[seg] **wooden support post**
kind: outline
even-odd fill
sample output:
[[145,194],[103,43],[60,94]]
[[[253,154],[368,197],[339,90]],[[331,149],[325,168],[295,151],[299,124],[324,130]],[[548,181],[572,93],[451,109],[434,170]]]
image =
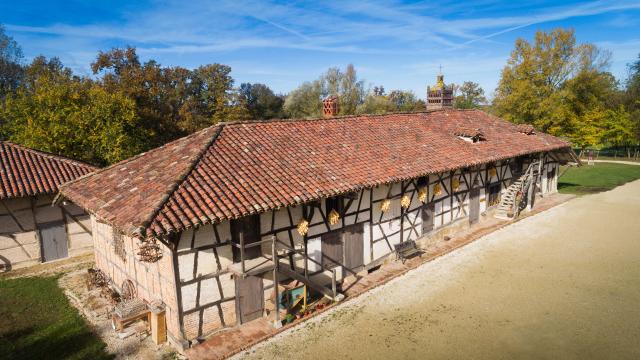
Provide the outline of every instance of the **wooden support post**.
[[239,233],[240,241],[240,250],[241,266],[241,270],[244,277],[245,271],[245,263],[244,252],[245,250],[244,233],[242,232]]
[[166,313],[164,307],[156,309],[152,308],[150,311],[150,321],[151,333],[154,344],[158,345],[163,343],[167,341],[166,318]]
[[332,289],[334,300],[336,299],[337,293],[336,276],[336,270],[334,267],[332,270]]
[[280,318],[279,311],[279,304],[278,300],[279,296],[278,268],[279,261],[278,261],[276,249],[276,237],[274,234],[272,237],[272,258],[274,265],[273,275],[274,293],[275,317],[273,325],[276,328],[280,328],[282,325]]
[[308,273],[308,251],[306,235],[303,240],[304,244],[304,275],[307,280],[309,278]]

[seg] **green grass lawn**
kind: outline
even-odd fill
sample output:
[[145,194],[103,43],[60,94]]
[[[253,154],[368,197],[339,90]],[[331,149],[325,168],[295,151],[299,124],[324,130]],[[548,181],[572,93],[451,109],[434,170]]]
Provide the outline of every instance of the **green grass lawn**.
[[564,193],[581,195],[610,190],[618,186],[640,178],[640,166],[609,163],[597,163],[594,165],[586,165],[585,161],[583,166],[570,168],[558,181],[558,189],[560,193]]
[[29,277],[12,279],[0,279],[0,359],[113,359],[104,349],[106,345],[91,332],[84,320],[70,304],[62,291],[57,285],[57,277]]

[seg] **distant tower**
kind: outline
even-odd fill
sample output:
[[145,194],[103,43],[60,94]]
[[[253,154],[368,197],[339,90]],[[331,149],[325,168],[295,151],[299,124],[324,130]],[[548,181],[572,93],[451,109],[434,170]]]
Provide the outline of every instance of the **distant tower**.
[[453,85],[446,86],[444,82],[444,77],[440,69],[440,73],[437,76],[437,81],[435,87],[427,87],[427,101],[426,110],[433,110],[451,108],[453,107],[453,96],[454,91],[453,89]]

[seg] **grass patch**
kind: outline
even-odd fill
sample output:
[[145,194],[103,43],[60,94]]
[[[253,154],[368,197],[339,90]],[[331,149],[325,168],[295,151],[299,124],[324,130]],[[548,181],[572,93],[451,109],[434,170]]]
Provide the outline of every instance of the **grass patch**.
[[70,304],[63,292],[57,285],[58,276],[52,277],[33,277],[10,279],[0,279],[0,358],[21,359],[111,359],[114,358],[105,351],[105,344],[91,332],[84,320]]
[[573,167],[567,170],[564,174],[558,181],[558,191],[562,193],[582,195],[595,193],[609,190],[626,183],[640,178],[640,166],[636,165],[631,165],[607,163],[597,163],[594,165],[586,165],[579,167]]

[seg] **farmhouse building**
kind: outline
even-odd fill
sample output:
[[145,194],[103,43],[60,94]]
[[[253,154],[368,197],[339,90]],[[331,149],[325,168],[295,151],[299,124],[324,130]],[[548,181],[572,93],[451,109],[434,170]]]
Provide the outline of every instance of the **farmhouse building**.
[[559,164],[573,160],[569,142],[502,120],[481,111],[446,109],[421,113],[336,117],[308,120],[277,120],[218,124],[65,185],[58,200],[68,199],[90,212],[96,262],[118,288],[132,283],[139,297],[148,301],[161,300],[166,305],[169,339],[182,346],[219,330],[265,316],[280,282],[293,277],[315,291],[333,299],[339,298],[341,280],[390,260],[395,245],[415,240],[422,248],[501,209],[500,216],[510,217],[532,205],[535,197],[555,192]]
[[73,204],[63,204],[52,206],[52,200],[61,184],[78,178],[95,170],[92,166],[63,157],[26,148],[3,140],[0,144],[0,272],[35,264],[92,252],[91,225],[89,215]]

